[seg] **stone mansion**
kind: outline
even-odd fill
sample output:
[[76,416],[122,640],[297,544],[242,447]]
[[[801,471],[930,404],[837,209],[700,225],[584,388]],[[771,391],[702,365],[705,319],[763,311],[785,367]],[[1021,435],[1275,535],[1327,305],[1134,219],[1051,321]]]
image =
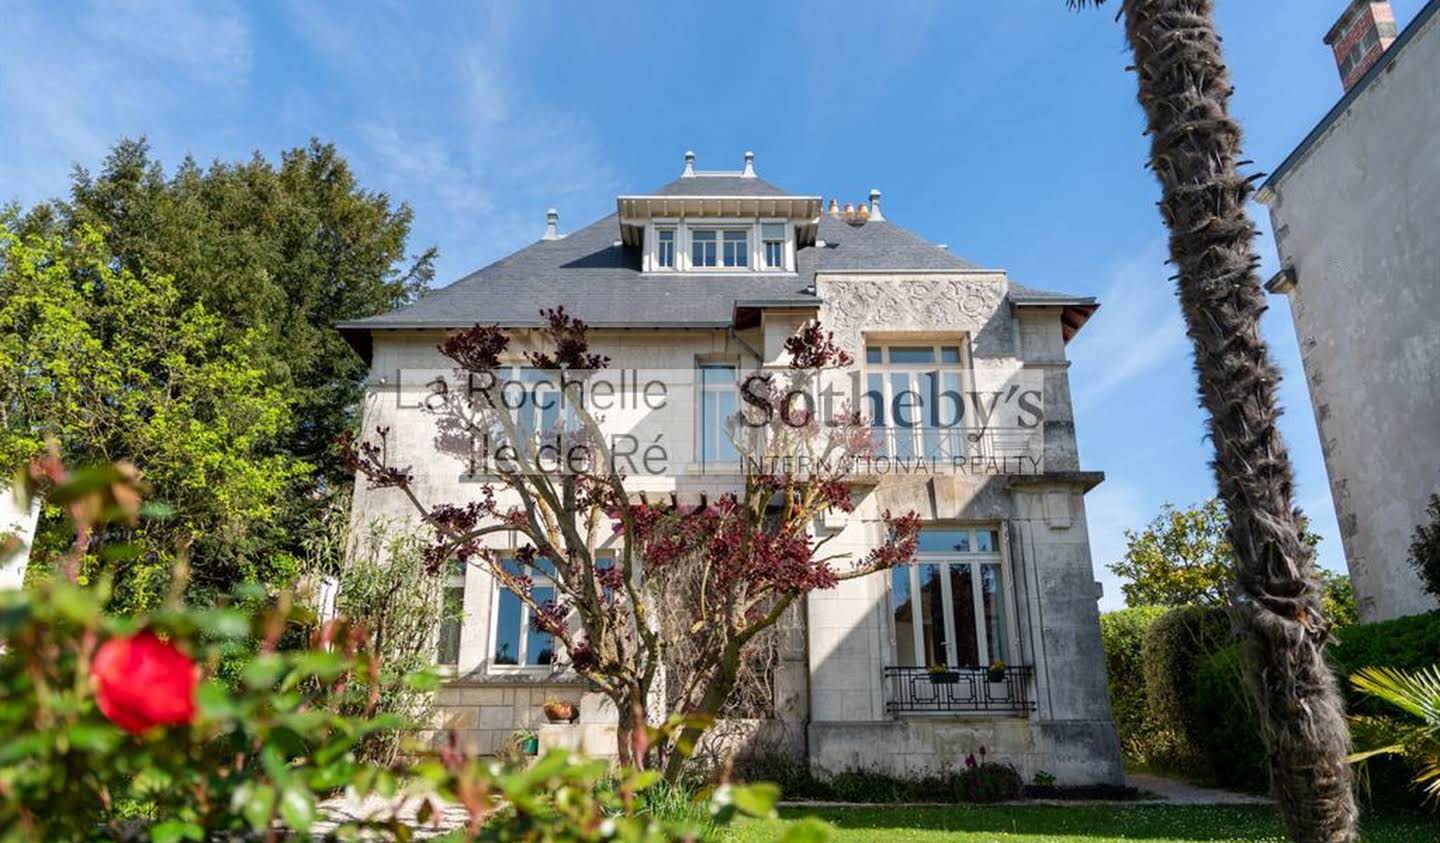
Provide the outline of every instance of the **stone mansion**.
[[[1000,269],[982,268],[886,219],[877,190],[855,205],[787,191],[759,178],[749,152],[741,170],[701,172],[687,153],[681,176],[649,192],[617,196],[615,213],[564,234],[552,210],[542,239],[399,310],[337,326],[370,367],[363,413],[364,430],[387,426],[395,463],[412,466],[420,493],[458,504],[477,493],[458,464],[434,451],[435,430],[408,391],[423,389],[423,375],[450,368],[435,346],[449,331],[495,322],[521,339],[540,325],[540,309],[561,306],[589,323],[591,345],[619,369],[665,370],[686,412],[661,424],[668,467],[632,481],[650,491],[716,492],[735,478],[706,470],[736,460],[726,420],[738,411],[741,373],[783,362],[785,340],[816,318],[854,358],[853,384],[879,444],[877,460],[854,471],[854,512],[826,515],[813,528],[856,555],[884,540],[880,513],[914,511],[925,522],[914,563],[809,593],[780,641],[767,716],[744,723],[738,742],[806,759],[820,773],[867,767],[904,775],[957,767],[983,745],[990,759],[1015,765],[1028,782],[1043,771],[1062,784],[1121,783],[1120,749],[1109,706],[1084,497],[1104,476],[1080,464],[1072,415],[1066,345],[1099,307],[1093,298],[1023,287]],[[541,747],[563,745],[598,754],[614,753],[615,711],[568,666],[547,635],[532,629],[523,603],[474,566],[445,575],[443,601],[451,611],[436,635],[437,658],[451,672],[436,696],[436,727],[456,730],[472,751],[494,752],[520,728],[535,731]],[[1008,438],[1006,428],[914,409],[903,396],[938,396],[1029,379],[1043,399],[1043,419],[1024,443]],[[367,489],[362,481],[354,492],[354,521],[415,520],[409,503],[394,489]],[[578,702],[576,722],[547,724],[540,707],[548,697]]]

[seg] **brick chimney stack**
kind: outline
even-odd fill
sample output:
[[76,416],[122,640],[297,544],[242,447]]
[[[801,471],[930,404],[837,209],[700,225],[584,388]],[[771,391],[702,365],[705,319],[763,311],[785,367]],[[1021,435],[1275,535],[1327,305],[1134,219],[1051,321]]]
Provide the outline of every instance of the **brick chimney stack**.
[[1348,92],[1378,60],[1385,50],[1389,48],[1397,36],[1396,22],[1389,0],[1353,0],[1325,36],[1324,43],[1332,47],[1344,89]]

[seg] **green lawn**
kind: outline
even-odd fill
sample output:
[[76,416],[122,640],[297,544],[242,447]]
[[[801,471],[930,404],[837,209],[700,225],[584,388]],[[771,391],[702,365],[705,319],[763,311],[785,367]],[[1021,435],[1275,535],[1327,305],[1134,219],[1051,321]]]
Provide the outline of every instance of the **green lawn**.
[[[1152,843],[1285,843],[1276,811],[1266,806],[1191,807],[1155,805],[1079,805],[1075,806],[968,806],[917,808],[894,807],[783,809],[780,820],[739,822],[732,836],[733,843],[774,843],[788,822],[807,815],[817,816],[838,828],[832,843],[1049,843],[1114,843],[1118,841],[1148,841]],[[1440,817],[1408,816],[1368,817],[1362,838],[1365,843],[1440,843]]]

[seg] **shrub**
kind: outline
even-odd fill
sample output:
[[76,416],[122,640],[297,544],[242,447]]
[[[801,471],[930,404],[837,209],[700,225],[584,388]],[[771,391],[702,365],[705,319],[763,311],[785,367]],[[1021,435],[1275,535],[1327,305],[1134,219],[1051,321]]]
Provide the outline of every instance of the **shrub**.
[[1146,632],[1154,621],[1166,613],[1166,607],[1131,607],[1103,614],[1100,619],[1102,638],[1112,709],[1125,756],[1142,764],[1153,754],[1154,730],[1150,728],[1145,699],[1145,679],[1142,650]]
[[1202,659],[1195,674],[1192,696],[1188,705],[1197,745],[1215,782],[1225,787],[1256,792],[1269,791],[1268,757],[1259,729],[1258,713],[1244,679],[1245,661],[1244,644],[1238,642]]
[[1425,586],[1427,592],[1440,598],[1440,495],[1431,494],[1426,513],[1430,523],[1417,525],[1412,535],[1412,542],[1410,546],[1410,560]]
[[1234,639],[1229,611],[1222,608],[1190,606],[1171,609],[1153,623],[1146,634],[1142,652],[1148,725],[1154,732],[1156,742],[1163,741],[1166,752],[1157,761],[1191,771],[1204,760],[1198,737],[1190,716],[1190,706],[1197,670],[1201,661],[1231,643]]
[[1005,801],[1020,798],[1025,784],[1018,772],[1010,765],[994,762],[985,762],[972,766],[968,766],[955,778],[954,791],[958,802],[985,803]]
[[[1435,663],[1440,657],[1440,609],[1425,614],[1403,617],[1377,623],[1354,625],[1336,631],[1337,643],[1331,647],[1329,654],[1332,665],[1340,676],[1345,677],[1364,667],[1388,667],[1406,670],[1417,670]],[[1350,692],[1347,681],[1346,690]]]

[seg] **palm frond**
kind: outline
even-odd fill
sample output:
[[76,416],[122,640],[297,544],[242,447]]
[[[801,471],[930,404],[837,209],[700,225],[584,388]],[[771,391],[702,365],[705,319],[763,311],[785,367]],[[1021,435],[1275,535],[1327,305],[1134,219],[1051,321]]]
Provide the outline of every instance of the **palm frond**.
[[1408,672],[1386,667],[1367,667],[1356,672],[1351,678],[1352,685],[1361,692],[1374,697],[1419,718],[1432,728],[1440,728],[1440,664],[1412,672]]
[[1104,4],[1105,0],[1066,0],[1067,7],[1072,10],[1082,10],[1091,6],[1097,7]]

